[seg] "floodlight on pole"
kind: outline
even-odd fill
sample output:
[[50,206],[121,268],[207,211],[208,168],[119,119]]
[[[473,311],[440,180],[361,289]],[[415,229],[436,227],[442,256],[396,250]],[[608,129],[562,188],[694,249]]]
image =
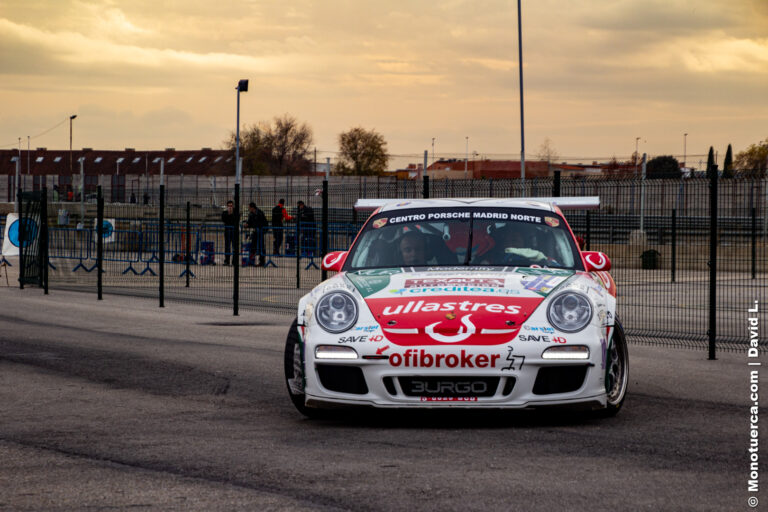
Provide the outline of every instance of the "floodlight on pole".
[[73,142],[72,144],[73,138],[73,121],[78,115],[71,115],[69,118],[69,139],[70,161],[70,177],[73,172]]
[[684,147],[683,166],[681,167],[685,168],[686,166],[687,146],[687,137],[688,133],[684,133]]
[[521,135],[521,184],[523,187],[523,195],[525,195],[525,149],[524,126],[524,112],[523,89],[523,61],[522,38],[521,5],[521,0],[518,0],[517,4],[518,10],[518,37],[519,59],[519,72],[520,94],[520,113]]
[[465,158],[464,175],[464,179],[467,179],[468,163],[468,141],[469,137],[467,136],[464,138],[466,139]]
[[636,148],[634,157],[635,163],[635,174],[636,178],[638,174],[638,156],[639,158],[638,150],[638,144],[641,137],[636,137]]
[[435,159],[435,142],[436,138],[434,136],[432,139],[432,161],[434,165]]
[[241,167],[239,154],[240,144],[240,92],[248,92],[248,79],[240,79],[236,88],[237,92],[237,110],[236,133],[236,153],[235,157],[236,175],[236,183],[239,184],[241,179]]

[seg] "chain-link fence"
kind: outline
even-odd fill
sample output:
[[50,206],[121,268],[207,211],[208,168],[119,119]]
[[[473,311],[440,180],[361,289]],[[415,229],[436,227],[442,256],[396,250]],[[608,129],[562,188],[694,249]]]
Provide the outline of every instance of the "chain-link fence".
[[[94,290],[101,285],[106,292],[247,309],[294,311],[300,297],[322,281],[320,266],[324,239],[328,250],[347,250],[367,216],[352,207],[359,198],[600,196],[601,210],[565,212],[575,234],[583,238],[587,249],[605,252],[611,259],[619,293],[619,312],[629,336],[636,341],[703,347],[714,339],[720,348],[740,348],[747,341],[745,323],[747,308],[768,299],[766,179],[720,179],[715,190],[710,179],[642,180],[637,179],[565,178],[497,180],[398,180],[374,177],[332,178],[327,184],[327,208],[323,208],[323,178],[306,177],[250,180],[246,176],[238,198],[233,188],[210,190],[204,196],[191,194],[185,187],[153,191],[148,201],[105,203],[102,220],[101,284],[97,276],[99,214],[96,200],[83,204],[52,201],[49,205],[49,287]],[[267,225],[249,226],[249,202],[263,212]],[[234,224],[227,225],[223,215],[230,199],[237,205]],[[283,199],[285,214],[278,202]]]

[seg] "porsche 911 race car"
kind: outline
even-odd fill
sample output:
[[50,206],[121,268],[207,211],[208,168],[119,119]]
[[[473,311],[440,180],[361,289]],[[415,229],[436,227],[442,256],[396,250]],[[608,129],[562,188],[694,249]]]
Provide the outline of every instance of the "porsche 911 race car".
[[323,260],[323,269],[339,272],[302,297],[285,345],[285,376],[290,398],[299,411],[309,416],[320,409],[343,406],[410,407],[529,408],[553,405],[584,407],[608,416],[617,413],[623,404],[628,384],[628,352],[624,333],[616,315],[616,286],[609,273],[611,263],[606,254],[581,250],[560,208],[599,208],[599,197],[585,198],[384,200],[359,200],[357,209],[374,209],[348,251],[329,252]]

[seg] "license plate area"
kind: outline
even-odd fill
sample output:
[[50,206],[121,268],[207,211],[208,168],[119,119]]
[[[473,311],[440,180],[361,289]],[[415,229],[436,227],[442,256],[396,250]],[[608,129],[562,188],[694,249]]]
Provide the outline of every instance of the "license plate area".
[[398,377],[399,383],[404,395],[411,397],[432,397],[451,398],[474,397],[491,397],[495,395],[499,384],[500,377],[432,377]]

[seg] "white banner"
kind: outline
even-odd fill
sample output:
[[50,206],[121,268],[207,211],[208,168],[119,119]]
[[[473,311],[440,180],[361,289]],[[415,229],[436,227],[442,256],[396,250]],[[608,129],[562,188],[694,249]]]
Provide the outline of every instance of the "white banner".
[[[6,221],[2,251],[3,256],[18,256],[20,244],[20,222],[17,213],[9,213],[6,217]],[[39,231],[39,217],[36,215],[31,218],[24,218],[27,229],[27,240],[25,240],[25,247],[31,244],[38,237]]]

